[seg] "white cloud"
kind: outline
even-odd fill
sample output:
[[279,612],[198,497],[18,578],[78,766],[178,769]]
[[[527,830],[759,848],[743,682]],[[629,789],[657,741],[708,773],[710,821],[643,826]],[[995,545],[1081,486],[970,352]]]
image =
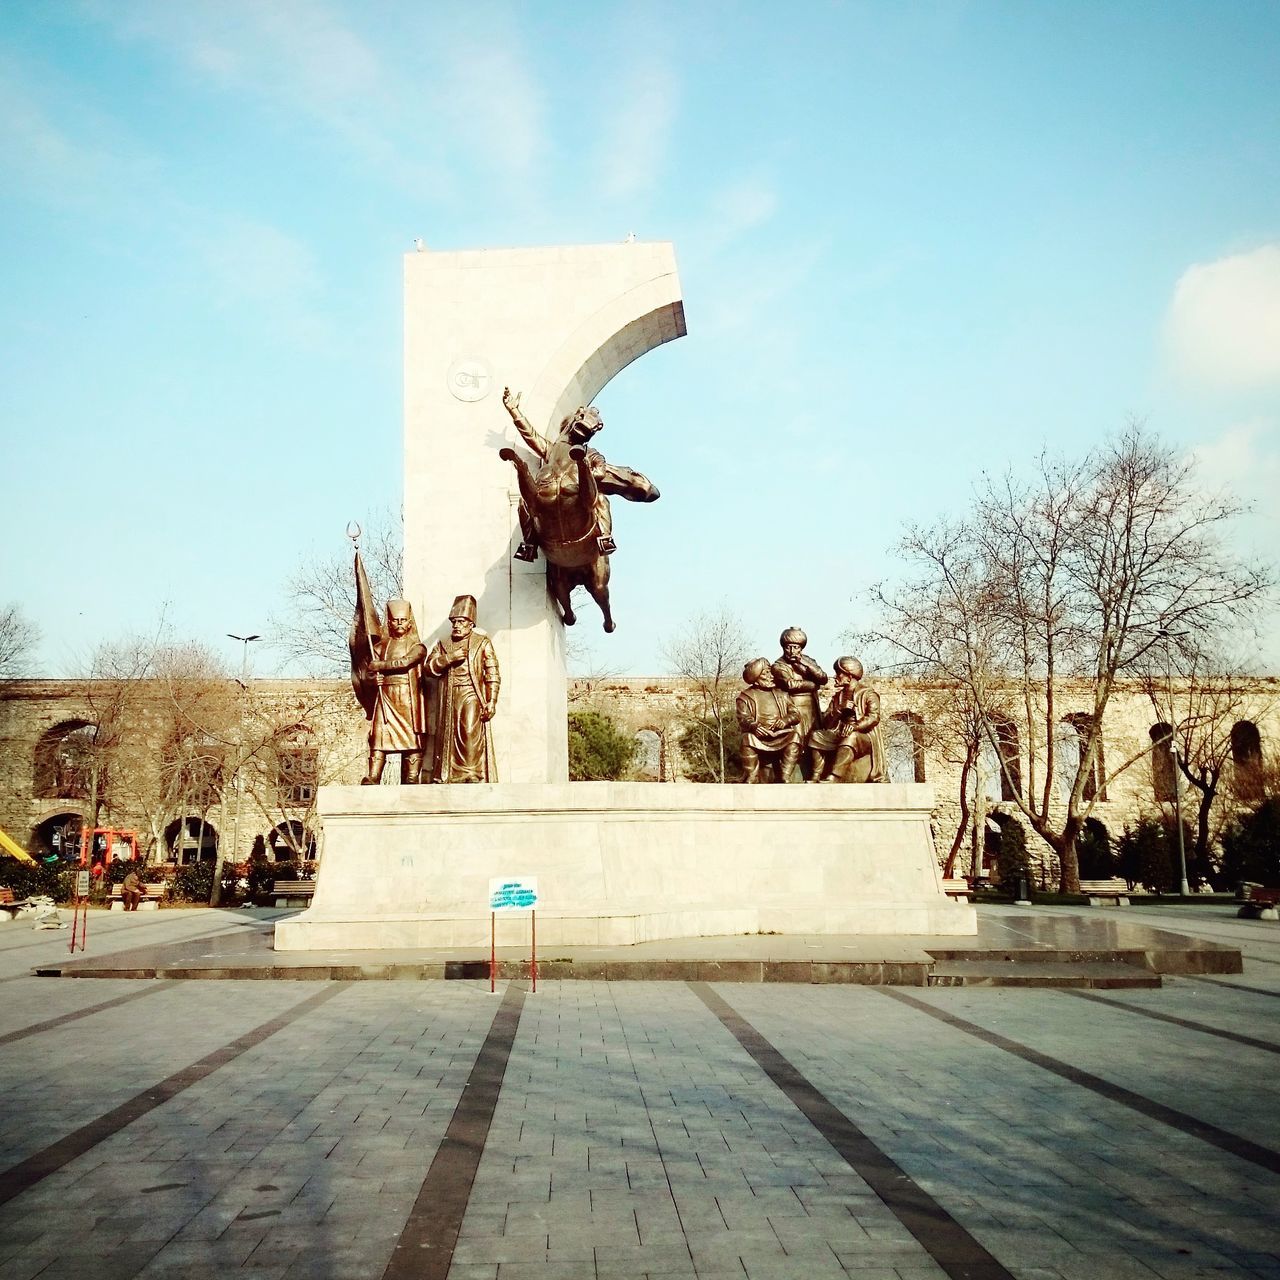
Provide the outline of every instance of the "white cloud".
[[1280,543],[1280,507],[1274,499],[1280,488],[1280,420],[1257,418],[1230,426],[1216,438],[1197,446],[1192,453],[1201,487],[1208,492],[1221,492],[1249,506],[1251,510],[1240,519],[1236,532],[1240,538],[1274,563]]
[[289,301],[295,304],[310,300],[320,289],[320,276],[314,255],[304,244],[273,226],[243,219],[234,219],[210,226],[196,246],[204,260],[220,301],[227,303],[249,302],[258,304]]
[[608,200],[629,200],[641,195],[659,181],[665,162],[670,132],[676,117],[679,89],[675,76],[665,68],[652,64],[635,68],[621,79],[615,106],[606,116],[599,154],[598,170],[602,178],[602,193]]
[[465,154],[460,158],[470,166],[497,170],[511,184],[529,183],[540,169],[547,146],[543,93],[515,50],[489,39],[483,43],[461,43],[453,48],[449,62],[453,72],[437,95],[448,119],[450,131],[462,142]]
[[1179,372],[1197,382],[1224,388],[1245,388],[1280,383],[1280,245],[1273,244],[1248,252],[1189,267],[1178,281],[1166,316],[1165,333],[1169,352]]

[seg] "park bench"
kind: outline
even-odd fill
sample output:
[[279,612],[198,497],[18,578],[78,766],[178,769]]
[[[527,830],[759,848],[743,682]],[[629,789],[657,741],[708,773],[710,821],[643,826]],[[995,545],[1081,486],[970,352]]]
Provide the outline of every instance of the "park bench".
[[[160,898],[164,895],[167,888],[167,882],[144,882],[146,897],[139,902],[138,910],[158,910]],[[120,891],[120,885],[116,884],[112,888],[108,898],[108,906],[111,911],[124,910],[124,905]]]
[[315,890],[315,880],[276,880],[273,885],[272,895],[277,908],[299,905],[305,907],[309,905]]
[[1080,880],[1080,892],[1087,897],[1089,906],[1109,906],[1126,907],[1130,905],[1128,884],[1122,879],[1115,878],[1106,880]]
[[958,902],[967,903],[972,892],[968,880],[961,878],[944,878],[941,882],[943,891],[948,897],[954,899]]
[[1271,920],[1280,919],[1280,912],[1276,909],[1280,901],[1280,887],[1267,887],[1251,882],[1241,883],[1238,899],[1242,904],[1238,911],[1238,917]]

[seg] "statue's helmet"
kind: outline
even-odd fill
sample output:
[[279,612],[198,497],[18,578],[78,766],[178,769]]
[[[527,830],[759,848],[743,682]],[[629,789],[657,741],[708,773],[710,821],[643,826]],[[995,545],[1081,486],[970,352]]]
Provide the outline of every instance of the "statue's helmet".
[[468,621],[474,625],[476,621],[477,607],[475,597],[471,595],[459,595],[454,601],[449,613],[449,620],[454,621],[459,619]]
[[785,646],[790,643],[794,643],[799,644],[802,648],[807,645],[807,636],[799,627],[788,627],[781,635],[779,641],[780,645]]
[[761,675],[770,668],[770,663],[766,658],[760,657],[750,661],[743,667],[743,681],[750,685],[754,685]]
[[857,658],[850,656],[841,656],[834,664],[835,670],[850,675],[853,679],[858,680],[862,678],[864,674],[863,664]]

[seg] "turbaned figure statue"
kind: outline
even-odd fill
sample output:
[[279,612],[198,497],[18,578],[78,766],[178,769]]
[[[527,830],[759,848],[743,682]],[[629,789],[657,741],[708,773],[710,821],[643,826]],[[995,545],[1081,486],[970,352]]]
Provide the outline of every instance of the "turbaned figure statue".
[[474,595],[458,595],[450,611],[451,633],[449,639],[438,641],[426,657],[426,671],[439,679],[435,694],[433,781],[440,783],[496,782],[498,778],[489,725],[496,711],[500,682],[499,666],[492,642],[486,633],[475,629],[477,605]]
[[745,782],[750,784],[790,782],[801,754],[800,718],[785,692],[777,687],[769,661],[762,656],[746,663],[742,677],[747,687],[736,698],[736,712],[742,734],[741,751]]
[[856,657],[842,656],[835,661],[835,689],[822,718],[821,726],[812,730],[808,736],[813,782],[856,783],[881,783],[887,781],[886,758],[880,731],[880,696],[874,689],[863,682],[864,667]]

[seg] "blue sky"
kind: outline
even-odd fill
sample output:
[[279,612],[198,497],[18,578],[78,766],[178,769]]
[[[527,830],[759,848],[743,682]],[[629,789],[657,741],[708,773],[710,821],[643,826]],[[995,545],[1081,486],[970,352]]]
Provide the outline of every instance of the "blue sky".
[[1261,505],[1238,529],[1239,546],[1277,559],[1280,539],[1280,8],[1275,3],[899,3],[537,5],[118,0],[10,1],[0,8],[0,211],[5,250],[0,306],[0,439],[5,465],[0,601],[16,601],[44,628],[40,669],[71,675],[99,642],[167,623],[238,661],[229,632],[265,631],[290,571],[307,555],[343,552],[346,521],[398,505],[401,482],[401,258],[419,235],[434,249],[661,239],[676,243],[689,335],[627,368],[600,395],[610,455],[647,473],[664,492],[658,506],[616,507],[615,635],[605,639],[585,607],[586,663],[619,672],[661,673],[661,645],[699,605],[728,603],[770,656],[785,624],[805,625],[815,657],[830,662],[844,630],[867,624],[864,584],[895,571],[891,549],[905,522],[960,511],[979,472],[1023,464],[1047,445],[1078,454],[1135,417],[1201,462],[1205,480]]

